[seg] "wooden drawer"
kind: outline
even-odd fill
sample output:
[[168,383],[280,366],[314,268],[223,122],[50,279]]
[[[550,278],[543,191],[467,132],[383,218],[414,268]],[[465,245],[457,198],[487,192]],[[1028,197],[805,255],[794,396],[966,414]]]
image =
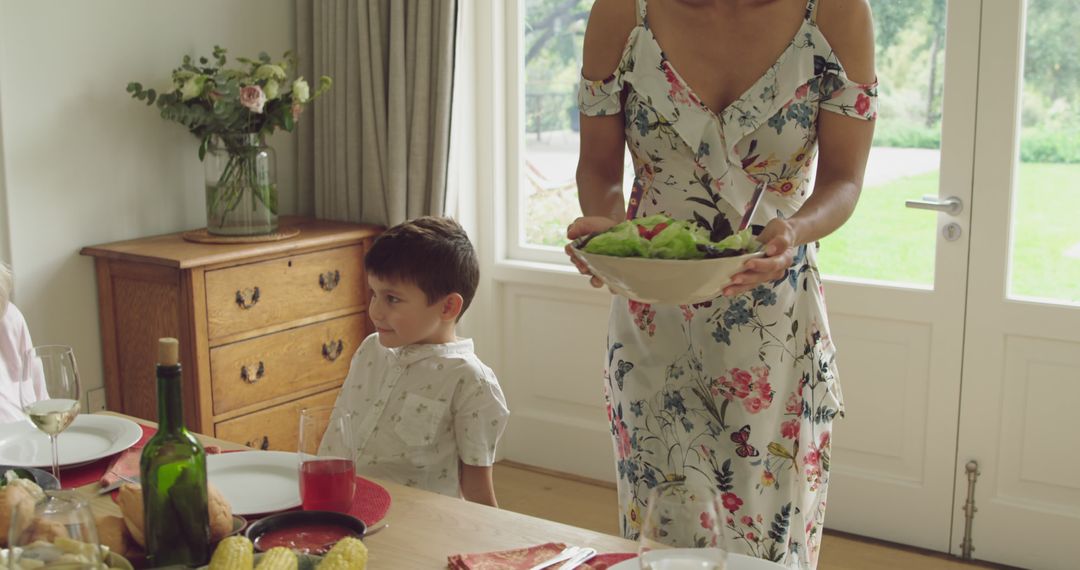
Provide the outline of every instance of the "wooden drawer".
[[298,440],[300,410],[307,407],[330,405],[335,403],[339,389],[333,389],[321,393],[216,424],[214,433],[218,438],[246,445],[252,448],[296,452]]
[[211,349],[210,355],[214,414],[220,414],[326,383],[335,381],[339,384],[347,374],[351,358],[366,335],[366,314],[359,313]]
[[210,271],[205,276],[208,330],[210,340],[341,310],[361,310],[366,304],[365,296],[366,286],[362,263],[364,252],[364,245],[354,245]]

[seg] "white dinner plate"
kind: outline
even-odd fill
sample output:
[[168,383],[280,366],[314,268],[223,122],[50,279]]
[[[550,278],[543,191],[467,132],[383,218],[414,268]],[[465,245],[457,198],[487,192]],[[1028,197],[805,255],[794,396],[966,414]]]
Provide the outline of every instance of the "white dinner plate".
[[[785,570],[785,567],[777,563],[757,558],[733,553],[728,555],[727,566],[726,570]],[[624,561],[609,567],[609,570],[640,570],[640,563],[637,557]]]
[[[137,443],[141,438],[143,433],[139,425],[129,419],[102,415],[79,415],[68,428],[58,435],[58,453],[60,466],[73,466],[90,462],[122,452]],[[50,438],[27,420],[0,425],[0,464],[27,467],[51,468],[52,462]]]
[[207,478],[222,494],[232,507],[234,514],[243,515],[263,514],[292,508],[301,505],[299,490],[299,462],[297,453],[275,451],[246,451],[207,455]]

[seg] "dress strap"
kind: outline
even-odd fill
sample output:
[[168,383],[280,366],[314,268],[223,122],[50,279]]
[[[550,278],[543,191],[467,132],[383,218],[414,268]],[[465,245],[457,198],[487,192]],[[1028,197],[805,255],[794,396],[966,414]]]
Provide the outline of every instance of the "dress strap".
[[647,0],[635,0],[636,4],[637,12],[637,23],[639,26],[646,23],[647,6],[646,5]]
[[807,0],[804,19],[811,24],[816,24],[817,0]]

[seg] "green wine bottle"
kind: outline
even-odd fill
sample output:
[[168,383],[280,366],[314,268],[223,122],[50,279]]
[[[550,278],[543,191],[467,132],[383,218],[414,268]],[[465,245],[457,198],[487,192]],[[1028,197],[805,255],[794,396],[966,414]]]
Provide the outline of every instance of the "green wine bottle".
[[198,566],[205,565],[209,558],[210,535],[205,450],[185,426],[183,411],[181,371],[178,355],[178,341],[173,338],[161,338],[158,346],[157,383],[159,428],[157,433],[147,442],[141,454],[140,471],[144,504],[145,544],[150,567],[175,565]]

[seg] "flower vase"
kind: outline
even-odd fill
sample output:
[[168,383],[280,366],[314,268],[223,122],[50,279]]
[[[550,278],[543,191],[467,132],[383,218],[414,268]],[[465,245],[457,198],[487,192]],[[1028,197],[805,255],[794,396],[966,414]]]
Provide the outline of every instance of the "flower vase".
[[210,234],[232,236],[247,236],[274,233],[278,227],[278,202],[276,182],[276,158],[274,150],[257,133],[214,136],[208,143],[204,160],[206,183],[207,230]]

